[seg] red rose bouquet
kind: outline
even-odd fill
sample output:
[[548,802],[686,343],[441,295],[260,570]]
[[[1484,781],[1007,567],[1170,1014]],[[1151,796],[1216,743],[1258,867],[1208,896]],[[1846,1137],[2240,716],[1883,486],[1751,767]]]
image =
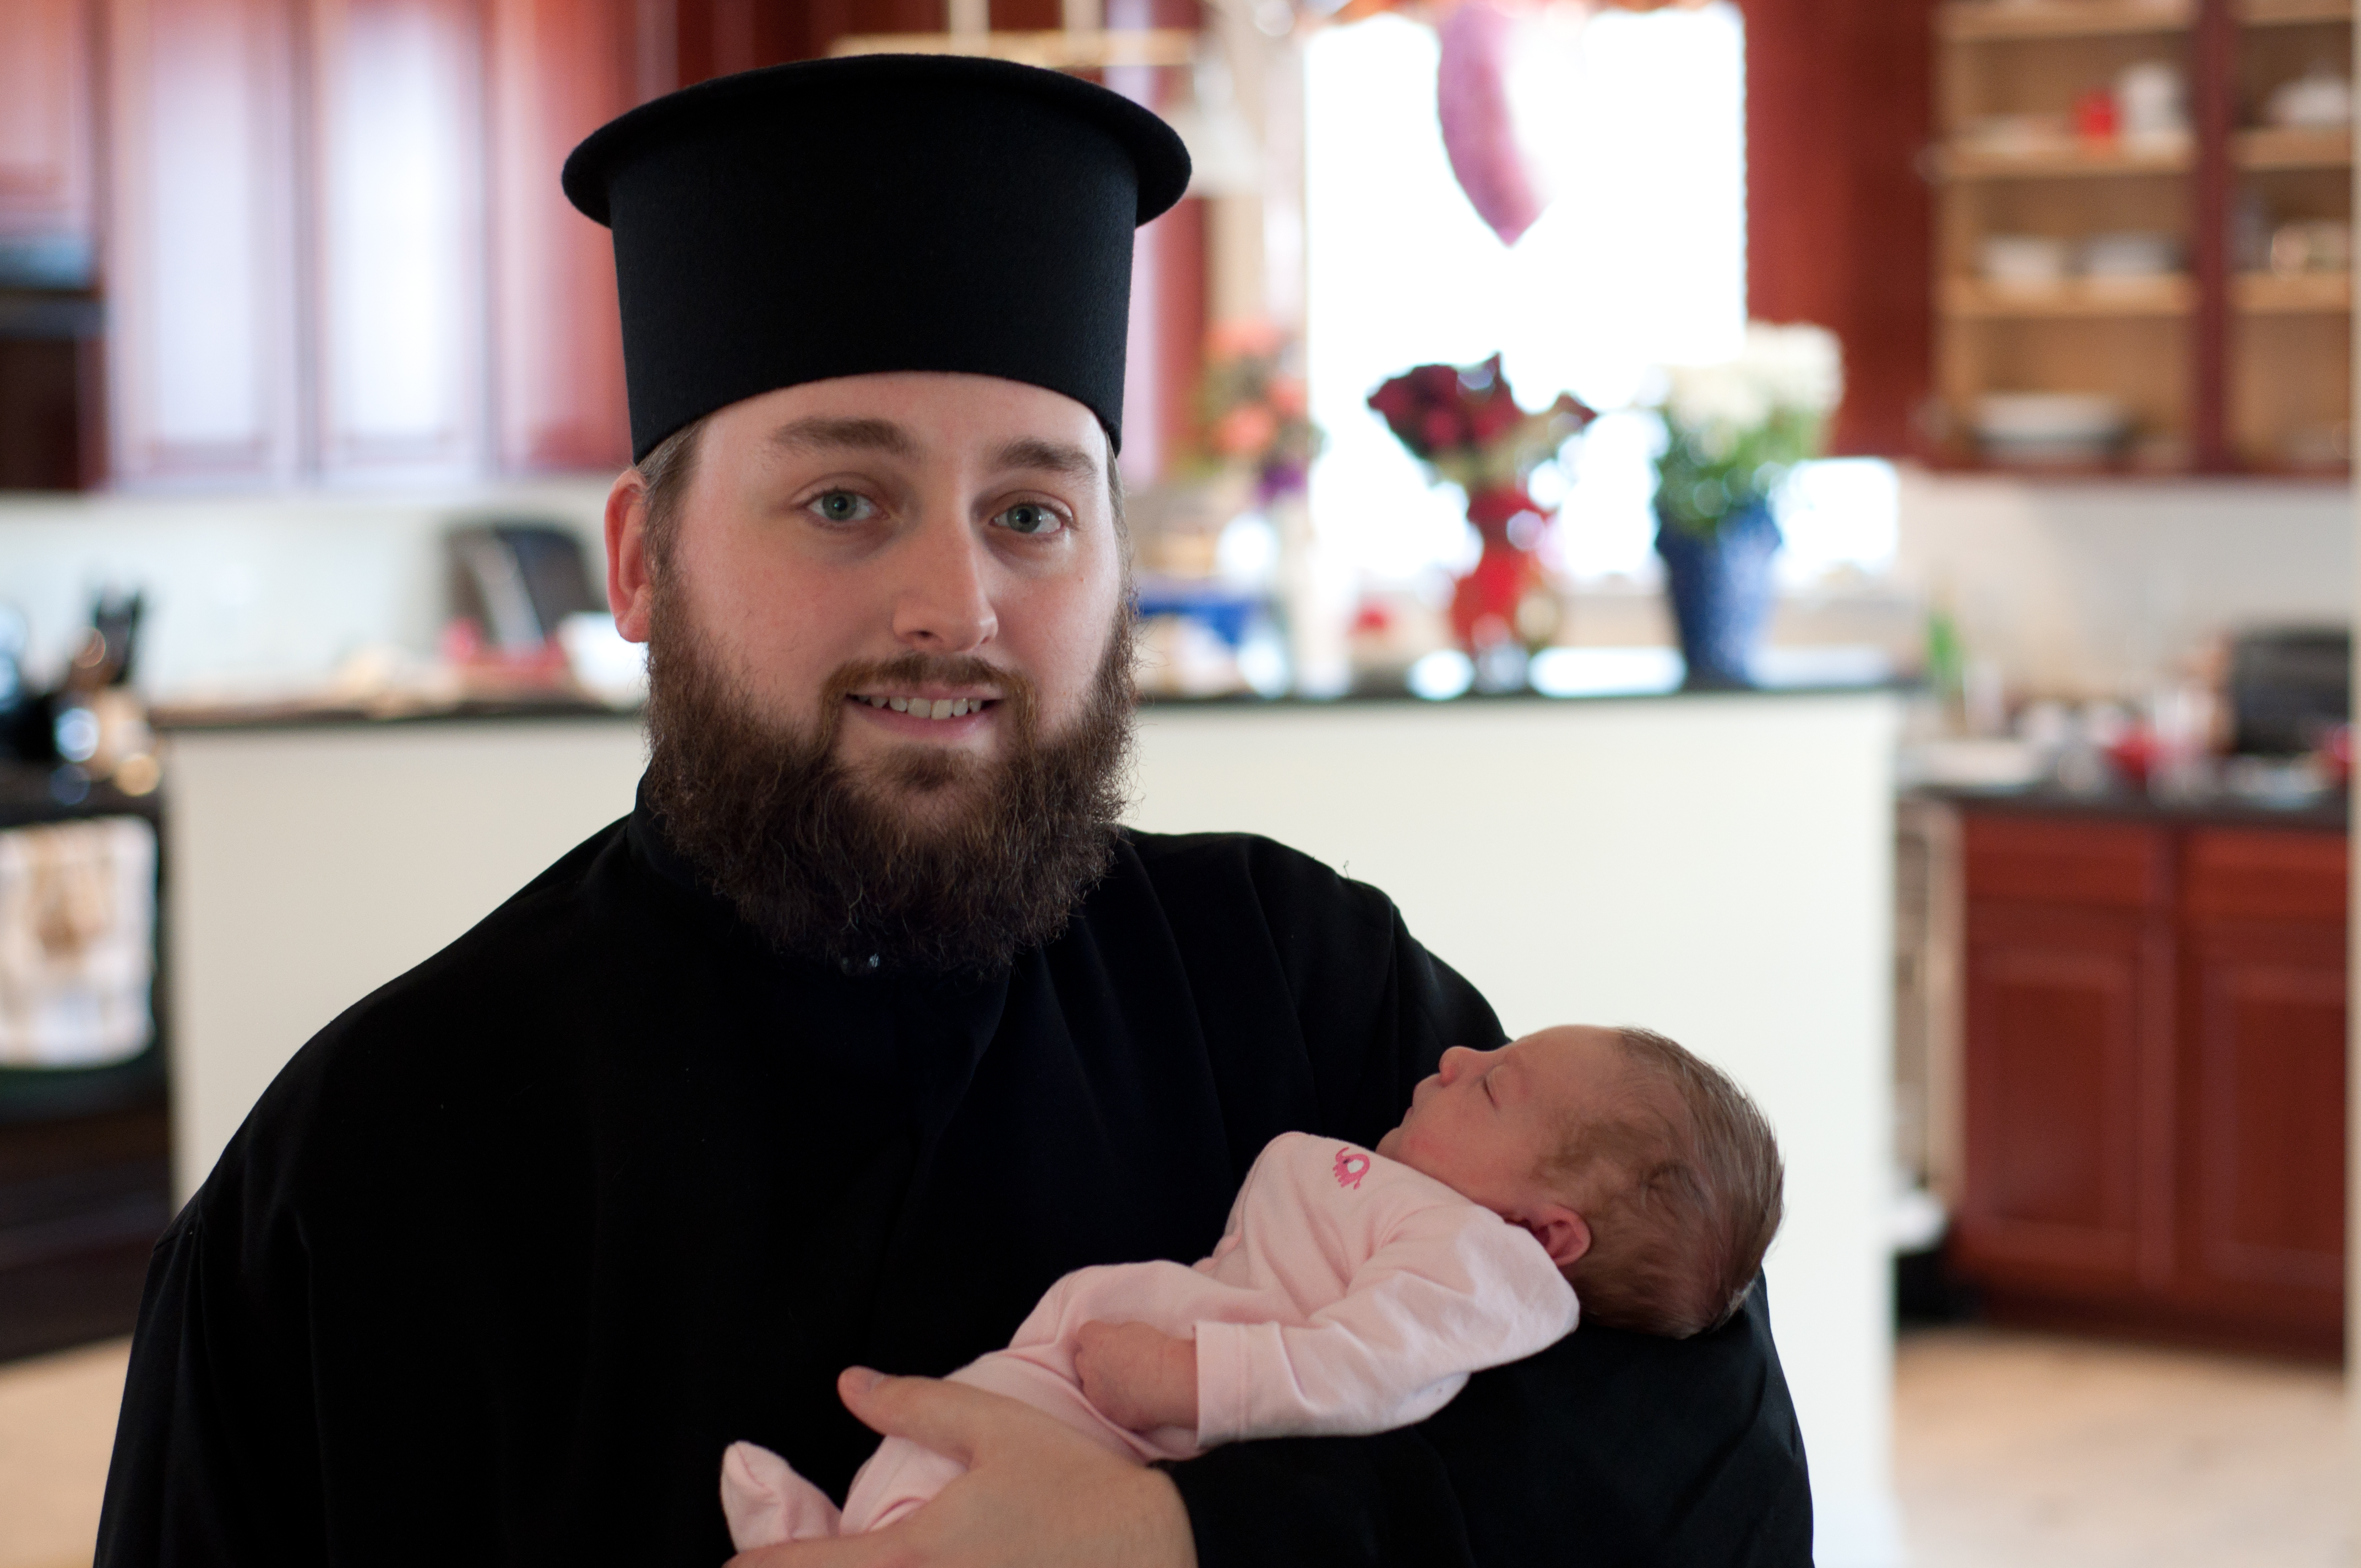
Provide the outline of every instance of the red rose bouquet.
[[1597,418],[1595,411],[1567,393],[1539,412],[1528,412],[1517,403],[1496,355],[1477,367],[1421,366],[1386,381],[1367,400],[1407,449],[1427,466],[1435,478],[1458,484],[1466,494],[1467,517],[1483,539],[1482,555],[1455,592],[1451,618],[1455,633],[1471,652],[1510,640],[1537,644],[1554,630],[1554,616],[1535,612],[1545,597],[1534,548],[1547,518],[1524,488],[1534,468]]

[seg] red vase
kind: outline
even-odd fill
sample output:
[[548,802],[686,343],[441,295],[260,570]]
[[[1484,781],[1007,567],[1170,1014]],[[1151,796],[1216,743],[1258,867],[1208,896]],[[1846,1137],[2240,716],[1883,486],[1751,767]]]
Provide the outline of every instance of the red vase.
[[[1473,654],[1501,642],[1521,640],[1517,626],[1518,609],[1528,594],[1543,581],[1534,549],[1543,519],[1540,508],[1520,486],[1499,486],[1478,491],[1468,499],[1466,515],[1482,538],[1482,552],[1476,565],[1457,581],[1449,614],[1454,631],[1463,648]],[[1523,527],[1517,526],[1520,519],[1530,520]]]

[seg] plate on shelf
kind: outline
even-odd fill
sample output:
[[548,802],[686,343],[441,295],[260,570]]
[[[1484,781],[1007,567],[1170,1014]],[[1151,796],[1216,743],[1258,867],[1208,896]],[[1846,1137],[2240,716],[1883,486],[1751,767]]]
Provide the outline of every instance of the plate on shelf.
[[2074,466],[2106,462],[2117,455],[2131,429],[2131,414],[2118,400],[2101,394],[2065,392],[2004,392],[1987,394],[1977,400],[1973,429],[1987,457],[2008,464],[2049,466]]

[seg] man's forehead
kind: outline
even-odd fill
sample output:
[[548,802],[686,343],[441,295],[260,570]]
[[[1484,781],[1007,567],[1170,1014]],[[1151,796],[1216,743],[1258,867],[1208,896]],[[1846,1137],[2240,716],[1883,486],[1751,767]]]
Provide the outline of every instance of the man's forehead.
[[900,373],[843,378],[804,385],[748,400],[734,411],[748,422],[749,433],[785,455],[805,456],[863,451],[913,461],[958,448],[997,469],[1029,468],[1094,479],[1104,472],[1110,445],[1095,416],[1079,402],[1056,392],[998,378],[961,374]]

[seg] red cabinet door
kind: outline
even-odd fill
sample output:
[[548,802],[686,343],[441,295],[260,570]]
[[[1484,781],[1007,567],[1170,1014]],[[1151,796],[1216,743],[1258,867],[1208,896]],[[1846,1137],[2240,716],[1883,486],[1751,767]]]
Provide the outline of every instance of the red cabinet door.
[[109,93],[108,368],[112,475],[127,484],[206,479],[246,485],[293,479],[301,466],[291,41],[286,8],[259,0],[110,0],[107,21]]
[[2193,832],[2187,842],[2180,1028],[2184,1091],[2181,1223],[2175,1296],[2195,1309],[2286,1333],[2290,1349],[2333,1349],[2341,1338],[2345,1219],[2346,929],[2344,918],[2347,846],[2340,834],[2216,830]]
[[2161,954],[2148,922],[2136,913],[1983,903],[1971,905],[1966,970],[1966,1179],[1955,1234],[1955,1259],[1965,1273],[1991,1286],[2051,1293],[2126,1293],[2170,1265],[2157,1243],[2170,1193],[2155,1181],[2154,1102],[2164,1077],[2154,1048],[2152,1020]]
[[307,0],[302,9],[308,110],[302,128],[310,160],[305,247],[313,292],[310,341],[313,459],[320,473],[340,478],[469,477],[488,466],[484,71],[484,16],[476,0]]
[[669,86],[639,58],[633,0],[492,0],[489,8],[489,148],[495,442],[499,466],[507,472],[621,469],[631,460],[612,252],[608,231],[576,212],[559,190],[559,170],[572,146],[649,93]]
[[1953,1248],[1957,1266],[1989,1288],[2059,1299],[2120,1299],[2169,1279],[2171,1267],[2171,934],[2164,916],[2173,869],[2167,835],[2146,826],[2070,818],[1968,816],[1962,836],[1968,912],[1965,965],[1965,1171]]
[[90,0],[0,0],[0,237],[89,241],[93,231],[92,23]]

